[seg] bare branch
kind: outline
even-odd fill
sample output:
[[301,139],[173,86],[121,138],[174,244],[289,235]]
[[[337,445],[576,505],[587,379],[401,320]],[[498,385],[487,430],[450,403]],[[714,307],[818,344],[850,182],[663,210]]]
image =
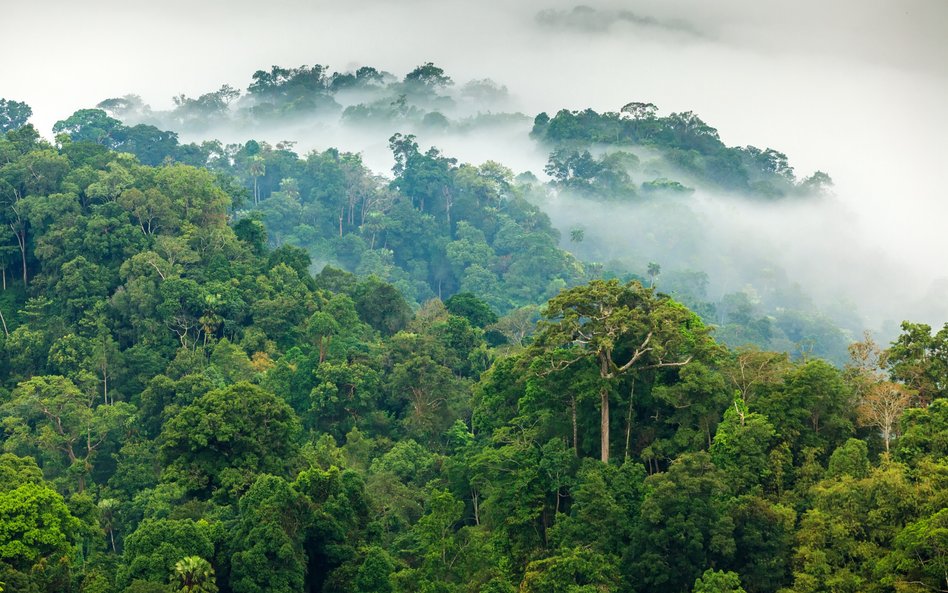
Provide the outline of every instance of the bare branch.
[[653,348],[647,347],[652,337],[653,333],[650,331],[646,336],[642,343],[635,351],[630,359],[623,365],[617,368],[617,373],[623,373],[633,366],[638,360]]

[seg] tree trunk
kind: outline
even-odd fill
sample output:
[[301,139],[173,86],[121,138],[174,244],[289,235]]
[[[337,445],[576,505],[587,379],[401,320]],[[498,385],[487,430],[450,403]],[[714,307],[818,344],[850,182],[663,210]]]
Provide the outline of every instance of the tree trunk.
[[635,381],[633,377],[629,398],[629,404],[627,418],[624,458],[629,459],[630,442],[633,411],[634,392]]
[[609,391],[607,386],[603,386],[600,393],[601,399],[601,461],[608,464],[609,460],[609,441],[610,423],[609,400]]
[[600,391],[601,405],[601,460],[604,464],[609,462],[610,421],[609,398],[609,386],[607,381],[610,377],[610,372],[611,352],[607,351],[599,354],[600,370],[600,374],[602,382],[602,386]]
[[328,352],[328,348],[330,344],[332,337],[330,336],[322,337],[322,336],[318,338],[319,364],[322,364],[325,360]]
[[21,254],[22,270],[22,275],[24,286],[28,286],[28,275],[27,271],[26,250],[25,244],[26,236],[25,238],[25,231],[22,236],[18,234],[17,239]]
[[575,394],[574,393],[571,397],[572,432],[573,440],[574,455],[578,458],[578,437],[577,414],[577,406]]
[[[66,445],[65,452],[66,452],[71,464],[75,464],[78,460],[72,443],[68,442]],[[78,491],[80,494],[84,492],[85,486],[85,477],[83,473],[78,476]],[[61,425],[61,419],[57,418],[57,425],[58,431],[61,436],[66,436]],[[87,449],[87,459],[89,454]],[[88,463],[86,459],[84,463]]]
[[472,500],[474,515],[475,525],[480,525],[479,518],[479,496],[476,490],[472,490]]
[[445,200],[446,221],[448,227],[449,235],[453,235],[451,232],[451,218],[452,198],[451,194],[446,187],[442,188],[442,189]]

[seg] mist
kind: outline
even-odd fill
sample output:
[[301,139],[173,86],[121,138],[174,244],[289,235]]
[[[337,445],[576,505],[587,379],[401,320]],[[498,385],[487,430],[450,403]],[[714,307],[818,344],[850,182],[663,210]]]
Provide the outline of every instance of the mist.
[[[708,272],[713,295],[745,289],[763,262],[772,262],[826,310],[851,302],[866,325],[882,329],[907,318],[939,325],[948,319],[948,269],[946,265],[948,205],[941,176],[948,153],[942,136],[948,129],[948,41],[948,5],[939,0],[891,2],[842,1],[828,5],[810,0],[789,5],[730,0],[709,4],[698,1],[574,2],[372,1],[357,3],[285,0],[262,5],[245,1],[184,2],[15,0],[7,6],[6,50],[0,57],[0,96],[32,104],[35,124],[48,136],[54,122],[106,98],[136,92],[156,110],[171,109],[174,94],[197,96],[227,83],[245,90],[255,69],[318,63],[340,71],[368,64],[400,77],[420,63],[435,61],[458,83],[490,78],[510,89],[508,110],[532,116],[565,108],[615,110],[630,101],[651,101],[665,113],[692,110],[716,128],[727,145],[771,146],[787,154],[800,177],[819,169],[834,177],[834,195],[819,201],[754,203],[701,190],[663,215],[646,205],[580,204],[565,194],[543,205],[565,236],[577,225],[588,229],[584,245],[562,244],[582,256],[621,261],[631,268],[652,260],[667,268],[693,268]],[[547,154],[527,137],[529,120],[457,133],[422,129],[353,128],[330,118],[277,126],[182,130],[182,140],[294,140],[299,152],[330,147],[362,153],[368,166],[383,173],[392,165],[386,141],[393,132],[415,132],[423,148],[434,145],[465,162],[501,161],[516,171],[530,170],[540,176]],[[685,220],[688,238],[670,231],[646,242],[643,227],[674,229]]]
[[[919,275],[905,274],[905,263],[867,239],[857,213],[838,199],[806,199],[798,201],[764,202],[703,191],[686,197],[668,196],[632,203],[605,203],[566,193],[556,194],[540,205],[563,232],[563,246],[587,261],[596,261],[617,272],[632,272],[644,277],[648,263],[658,263],[662,270],[655,283],[659,290],[675,290],[677,282],[664,279],[698,271],[707,274],[708,286],[703,298],[716,304],[728,293],[745,293],[766,312],[784,308],[806,308],[825,314],[856,337],[867,329],[887,338],[893,337],[907,310],[915,321],[943,324],[948,287],[945,277],[931,281]],[[579,242],[569,239],[572,230],[583,231]]]

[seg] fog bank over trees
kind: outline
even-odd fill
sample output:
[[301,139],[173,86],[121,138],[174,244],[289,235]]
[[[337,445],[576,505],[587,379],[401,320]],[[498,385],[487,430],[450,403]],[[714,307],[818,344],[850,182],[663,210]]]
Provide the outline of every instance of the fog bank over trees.
[[[378,1],[358,3],[283,1],[259,11],[247,2],[96,2],[96,11],[72,2],[16,2],[6,10],[13,27],[5,33],[13,46],[25,47],[36,32],[47,32],[45,47],[24,60],[19,52],[5,52],[0,61],[4,77],[2,94],[32,104],[36,123],[46,135],[55,121],[79,107],[90,107],[105,97],[137,93],[156,109],[170,109],[174,95],[200,96],[217,80],[245,90],[249,73],[272,64],[327,64],[340,71],[368,64],[400,75],[431,59],[459,82],[490,78],[510,89],[509,109],[531,116],[564,108],[616,110],[629,101],[651,101],[667,112],[693,111],[714,124],[727,144],[779,146],[801,172],[827,170],[834,179],[837,204],[827,226],[846,230],[820,248],[806,250],[821,270],[827,260],[866,264],[859,290],[871,279],[881,260],[890,261],[874,292],[882,300],[902,300],[896,293],[939,294],[945,283],[941,256],[948,248],[941,225],[948,215],[937,174],[946,155],[941,135],[948,125],[942,105],[948,96],[948,52],[942,39],[948,8],[938,1],[797,3],[792,8],[748,2],[592,2],[581,5],[571,2],[466,3],[413,0],[396,4]],[[464,161],[500,160],[516,171],[531,169],[540,176],[545,155],[519,134],[458,136],[419,132],[420,143],[436,146]],[[298,141],[297,150],[338,148],[364,152],[371,167],[384,171],[389,165],[385,134],[358,134],[321,124],[270,130],[259,139]],[[930,304],[915,314],[937,321],[946,311]],[[82,44],[72,43],[67,31],[82,31]],[[232,140],[245,140],[238,129]]]

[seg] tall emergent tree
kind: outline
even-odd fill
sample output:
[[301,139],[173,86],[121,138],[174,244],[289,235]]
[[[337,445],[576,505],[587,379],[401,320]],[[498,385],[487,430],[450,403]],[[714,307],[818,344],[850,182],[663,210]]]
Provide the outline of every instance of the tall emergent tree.
[[0,98],[0,134],[17,129],[25,125],[32,114],[32,109],[27,103]]
[[561,370],[582,360],[595,359],[601,380],[600,399],[601,461],[609,462],[610,411],[610,394],[616,382],[625,375],[666,367],[681,367],[689,363],[697,353],[712,343],[701,320],[682,305],[643,286],[637,280],[622,285],[617,279],[592,281],[588,284],[565,290],[548,302],[535,344],[542,356],[548,360],[550,372]]

